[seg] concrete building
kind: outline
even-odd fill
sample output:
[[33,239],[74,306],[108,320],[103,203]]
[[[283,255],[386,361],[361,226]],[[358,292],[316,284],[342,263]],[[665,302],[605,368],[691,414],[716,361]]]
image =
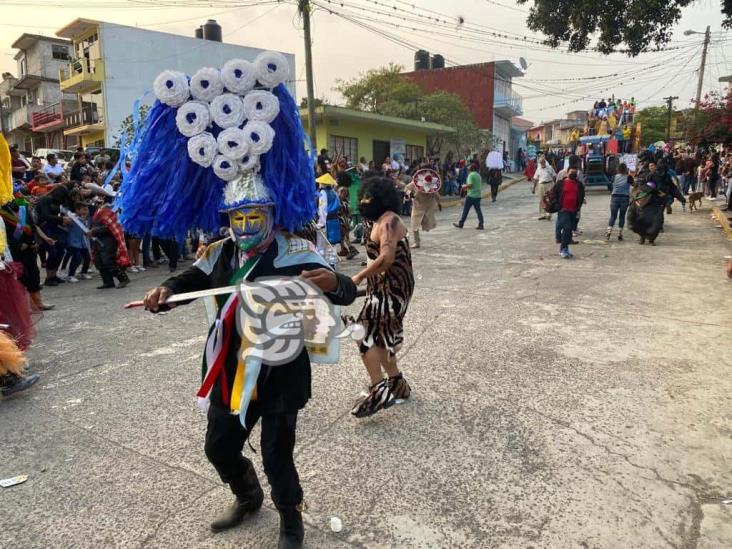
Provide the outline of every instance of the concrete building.
[[[356,164],[361,156],[374,161],[378,166],[387,157],[401,155],[408,160],[416,160],[429,154],[429,143],[431,139],[444,134],[454,133],[454,129],[443,125],[382,115],[328,105],[316,107],[316,137],[319,148],[327,148],[332,158],[344,156]],[[300,109],[303,124],[307,132],[309,125],[307,109]]]
[[[203,66],[221,67],[225,61],[234,58],[252,60],[264,50],[220,42],[220,27],[212,22],[219,30],[217,38],[204,39],[171,34],[87,19],[77,19],[57,32],[57,36],[69,39],[72,43],[72,60],[60,72],[61,90],[77,94],[77,111],[65,114],[65,136],[78,136],[83,146],[114,146],[124,119],[131,114],[135,101],[149,91],[156,76],[165,69],[180,70],[190,75]],[[284,53],[290,65],[291,74],[295,74],[295,56]],[[294,84],[290,84],[291,90],[294,95]],[[151,93],[146,100],[152,102]]]
[[511,120],[511,143],[510,150],[514,151],[514,155],[510,159],[512,172],[519,171],[520,167],[518,160],[518,150],[520,149],[525,152],[527,150],[528,140],[528,133],[533,125],[531,121],[515,116]]
[[403,75],[428,92],[444,91],[458,95],[472,113],[479,128],[490,131],[513,157],[516,151],[512,150],[511,127],[511,119],[515,116],[521,116],[523,112],[522,97],[512,89],[512,79],[523,76],[523,72],[508,60],[497,61],[452,67],[416,70]]
[[63,135],[63,113],[65,107],[72,108],[74,95],[62,94],[59,84],[59,69],[68,63],[71,53],[71,42],[60,38],[48,37],[26,33],[22,35],[12,44],[12,48],[19,50],[14,57],[17,63],[17,78],[9,73],[3,74],[0,86],[0,98],[2,127],[10,144],[17,144],[22,151],[31,152],[38,148],[66,148],[68,144]]

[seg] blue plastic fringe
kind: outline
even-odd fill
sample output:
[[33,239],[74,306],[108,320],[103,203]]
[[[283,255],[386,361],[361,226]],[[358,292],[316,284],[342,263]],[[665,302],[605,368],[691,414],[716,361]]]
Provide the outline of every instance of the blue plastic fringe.
[[163,238],[183,238],[188,229],[199,228],[210,233],[217,231],[220,226],[219,208],[225,183],[216,176],[210,168],[204,168],[190,161],[187,150],[187,138],[178,132],[175,119],[176,110],[157,101],[148,116],[145,126],[137,134],[127,153],[133,159],[129,172],[125,174],[116,205],[120,210],[120,221],[126,231],[139,236],[149,234]]
[[314,219],[316,213],[314,165],[314,155],[305,148],[306,138],[300,117],[299,110],[292,97],[285,86],[280,84],[272,91],[280,101],[280,113],[271,125],[275,132],[274,144],[271,150],[262,156],[261,161],[264,182],[270,193],[275,204],[275,224],[289,231],[296,231]]

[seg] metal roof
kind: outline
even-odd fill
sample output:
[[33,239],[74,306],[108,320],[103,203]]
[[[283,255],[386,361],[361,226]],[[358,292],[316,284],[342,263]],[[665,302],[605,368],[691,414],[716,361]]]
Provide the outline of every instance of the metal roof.
[[11,46],[12,48],[24,50],[29,48],[36,42],[50,42],[67,45],[71,45],[71,41],[66,39],[50,36],[36,35],[38,34],[23,33]]

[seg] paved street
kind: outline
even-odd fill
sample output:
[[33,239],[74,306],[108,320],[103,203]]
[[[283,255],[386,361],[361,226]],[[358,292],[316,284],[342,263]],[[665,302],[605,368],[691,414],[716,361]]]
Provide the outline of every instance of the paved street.
[[[444,208],[438,229],[422,236],[423,248],[414,254],[416,292],[406,318],[406,344],[400,360],[414,391],[411,401],[364,420],[354,420],[347,412],[367,380],[355,348],[345,348],[339,366],[314,366],[313,398],[300,417],[296,458],[305,491],[308,547],[666,548],[713,549],[732,546],[732,506],[720,503],[732,494],[732,414],[729,347],[732,287],[723,274],[724,257],[732,249],[709,219],[709,202],[694,215],[675,210],[657,247],[639,246],[631,232],[625,242],[603,243],[609,199],[607,191],[591,190],[582,216],[583,242],[569,261],[558,258],[552,224],[537,220],[537,199],[524,181],[501,193],[497,205],[485,202],[486,232],[474,231],[474,213],[462,232],[452,227],[458,208]],[[42,379],[36,389],[0,403],[0,478],[29,474],[26,484],[0,490],[0,547],[274,547],[277,539],[278,517],[268,498],[261,513],[237,530],[213,536],[207,524],[232,498],[202,454],[205,420],[194,404],[205,328],[204,306],[196,303],[159,317],[121,307],[163,279],[163,272],[147,271],[124,290],[96,291],[96,281],[48,289],[46,299],[58,307],[44,317],[30,359]],[[342,519],[343,532],[331,532],[330,517]],[[260,456],[249,450],[262,478]],[[258,451],[259,428],[252,443]]]

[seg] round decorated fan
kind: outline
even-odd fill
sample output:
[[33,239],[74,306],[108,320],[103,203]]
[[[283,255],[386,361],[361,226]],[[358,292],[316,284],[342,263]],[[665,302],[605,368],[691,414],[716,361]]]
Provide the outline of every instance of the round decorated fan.
[[429,193],[435,193],[439,191],[442,184],[441,179],[438,173],[431,169],[421,169],[416,172],[413,177],[412,180],[415,185],[420,192]]

